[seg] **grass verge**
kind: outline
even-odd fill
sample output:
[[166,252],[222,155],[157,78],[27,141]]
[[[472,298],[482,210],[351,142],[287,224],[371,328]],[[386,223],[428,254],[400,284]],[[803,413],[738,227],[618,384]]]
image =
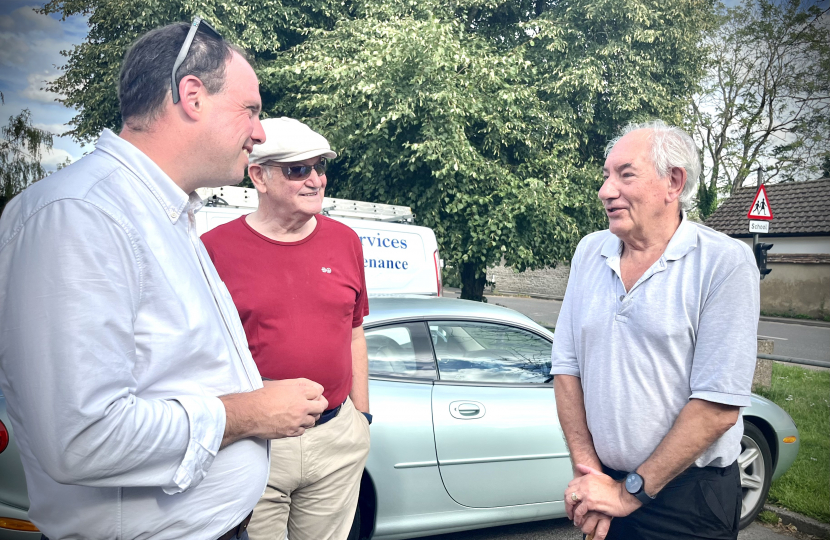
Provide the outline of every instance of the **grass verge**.
[[776,513],[764,510],[758,515],[758,520],[764,523],[773,524],[777,524],[779,519]]
[[800,448],[798,457],[786,474],[772,484],[768,501],[823,522],[830,522],[830,372],[804,369],[798,366],[784,365],[775,363],[773,367],[771,388],[757,393],[773,401],[789,413],[798,427],[800,438]]

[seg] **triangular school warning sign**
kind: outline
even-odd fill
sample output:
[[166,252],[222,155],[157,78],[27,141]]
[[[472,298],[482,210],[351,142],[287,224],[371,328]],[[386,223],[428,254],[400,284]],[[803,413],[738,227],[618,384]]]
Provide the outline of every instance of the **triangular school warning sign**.
[[761,184],[758,189],[754,199],[747,215],[748,219],[773,220],[773,214],[770,206],[768,197],[765,189],[765,185]]

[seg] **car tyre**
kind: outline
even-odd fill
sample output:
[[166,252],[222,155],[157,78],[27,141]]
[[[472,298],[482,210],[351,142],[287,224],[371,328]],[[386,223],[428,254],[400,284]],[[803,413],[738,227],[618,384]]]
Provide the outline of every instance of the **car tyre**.
[[744,432],[741,442],[741,452],[737,461],[739,466],[742,495],[742,502],[739,525],[742,530],[754,521],[763,508],[769,491],[772,474],[772,455],[767,440],[761,431],[752,423],[745,421],[744,426]]
[[360,506],[358,505],[356,509],[355,514],[351,528],[348,535],[347,540],[360,540],[361,524]]

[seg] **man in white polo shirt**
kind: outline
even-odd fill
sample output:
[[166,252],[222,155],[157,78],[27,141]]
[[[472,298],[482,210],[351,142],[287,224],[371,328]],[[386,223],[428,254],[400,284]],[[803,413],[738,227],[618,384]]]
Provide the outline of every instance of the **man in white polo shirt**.
[[630,126],[610,145],[603,171],[605,181],[599,193],[609,220],[609,230],[594,233],[581,240],[572,260],[571,275],[556,330],[552,360],[558,415],[571,452],[575,475],[565,493],[568,514],[585,534],[595,533],[595,539],[736,539],[742,499],[737,461],[743,429],[739,408],[750,405],[751,382],[754,370],[759,304],[759,274],[748,246],[704,226],[688,221],[684,212],[692,200],[701,167],[695,143],[684,131],[658,121]]

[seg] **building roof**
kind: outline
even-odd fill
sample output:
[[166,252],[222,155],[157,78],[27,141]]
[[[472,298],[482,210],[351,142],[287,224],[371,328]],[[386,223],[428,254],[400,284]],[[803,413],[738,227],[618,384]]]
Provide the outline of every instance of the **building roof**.
[[[766,190],[774,219],[770,223],[769,233],[763,236],[817,236],[830,235],[830,178],[824,178],[819,180],[773,184],[766,184]],[[708,226],[733,237],[749,237],[749,221],[747,215],[757,190],[757,186],[742,188],[722,203],[717,209],[704,223]]]

